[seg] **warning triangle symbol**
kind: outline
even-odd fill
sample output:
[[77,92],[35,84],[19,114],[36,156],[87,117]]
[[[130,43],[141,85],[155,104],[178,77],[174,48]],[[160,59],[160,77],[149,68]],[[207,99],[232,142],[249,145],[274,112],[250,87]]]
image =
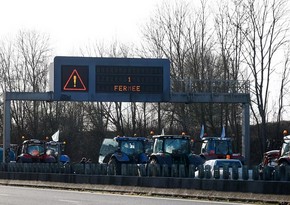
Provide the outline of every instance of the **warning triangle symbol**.
[[68,91],[86,91],[87,89],[80,76],[76,69],[75,68],[69,77],[63,88],[63,90]]

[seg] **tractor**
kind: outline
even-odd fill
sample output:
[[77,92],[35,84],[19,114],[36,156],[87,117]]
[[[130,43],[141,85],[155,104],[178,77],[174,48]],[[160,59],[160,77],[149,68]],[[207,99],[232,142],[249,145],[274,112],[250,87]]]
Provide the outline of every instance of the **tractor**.
[[46,145],[46,153],[49,155],[53,156],[55,158],[56,162],[61,162],[59,163],[65,164],[70,163],[70,157],[67,155],[62,152],[64,152],[64,148],[66,143],[65,142],[49,141],[45,143]]
[[56,158],[51,155],[46,153],[46,142],[42,140],[34,139],[29,139],[31,140],[26,140],[18,147],[17,151],[16,162],[21,163],[51,163],[56,162]]
[[[281,149],[272,150],[265,152],[262,161],[259,165],[259,172],[261,177],[269,179],[274,178],[279,175],[276,173],[278,173],[282,179],[287,179],[286,172],[286,167],[289,168],[290,164],[290,135],[285,135],[283,138],[283,143]],[[278,169],[279,171],[280,172],[275,173]]]
[[146,149],[148,141],[148,139],[144,137],[116,137],[112,139],[106,138],[105,138],[102,144],[99,155],[99,163],[105,163],[114,167],[115,173],[117,175],[121,174],[121,165],[124,164],[146,164],[148,161],[148,156],[145,149]]
[[150,164],[168,165],[169,169],[174,165],[178,165],[182,164],[183,166],[184,164],[187,169],[189,165],[193,165],[197,167],[205,162],[204,161],[199,155],[193,154],[192,149],[192,141],[189,135],[154,135],[152,137],[154,141],[153,152],[150,156]]
[[260,166],[264,167],[267,166],[271,167],[282,166],[290,166],[290,135],[287,135],[283,137],[283,142],[282,146],[280,150],[271,150],[264,153],[264,156]]
[[232,142],[231,138],[219,137],[203,137],[202,139],[202,143],[200,156],[206,160],[213,159],[237,159],[241,161],[244,165],[244,156],[243,156],[239,153],[233,153],[232,146]]

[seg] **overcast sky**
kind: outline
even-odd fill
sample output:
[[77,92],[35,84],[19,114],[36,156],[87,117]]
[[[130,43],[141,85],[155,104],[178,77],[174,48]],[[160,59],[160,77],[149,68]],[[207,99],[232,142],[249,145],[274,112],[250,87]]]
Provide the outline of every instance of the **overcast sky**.
[[123,43],[130,42],[137,42],[140,36],[140,26],[145,23],[153,12],[156,7],[163,0],[72,0],[0,0],[0,37],[12,36],[21,30],[34,30],[38,32],[43,32],[49,35],[51,39],[51,45],[55,51],[55,55],[71,55],[82,46],[90,41],[95,41],[95,40],[112,42],[113,40],[117,40]]

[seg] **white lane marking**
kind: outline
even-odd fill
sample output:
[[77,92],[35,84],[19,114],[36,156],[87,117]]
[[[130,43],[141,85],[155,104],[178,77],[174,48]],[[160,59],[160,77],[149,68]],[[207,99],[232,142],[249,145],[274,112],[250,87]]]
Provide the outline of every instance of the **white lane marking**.
[[64,200],[60,199],[59,201],[61,202],[74,203],[76,204],[81,202],[79,201],[72,200],[68,200],[62,199]]

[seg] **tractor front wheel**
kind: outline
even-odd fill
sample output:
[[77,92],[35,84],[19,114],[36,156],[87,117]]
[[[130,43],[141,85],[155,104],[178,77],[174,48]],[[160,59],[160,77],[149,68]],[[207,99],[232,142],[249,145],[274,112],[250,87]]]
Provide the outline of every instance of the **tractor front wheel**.
[[109,166],[112,166],[114,176],[115,175],[120,175],[121,173],[121,164],[115,159],[117,158],[111,158],[108,163]]

